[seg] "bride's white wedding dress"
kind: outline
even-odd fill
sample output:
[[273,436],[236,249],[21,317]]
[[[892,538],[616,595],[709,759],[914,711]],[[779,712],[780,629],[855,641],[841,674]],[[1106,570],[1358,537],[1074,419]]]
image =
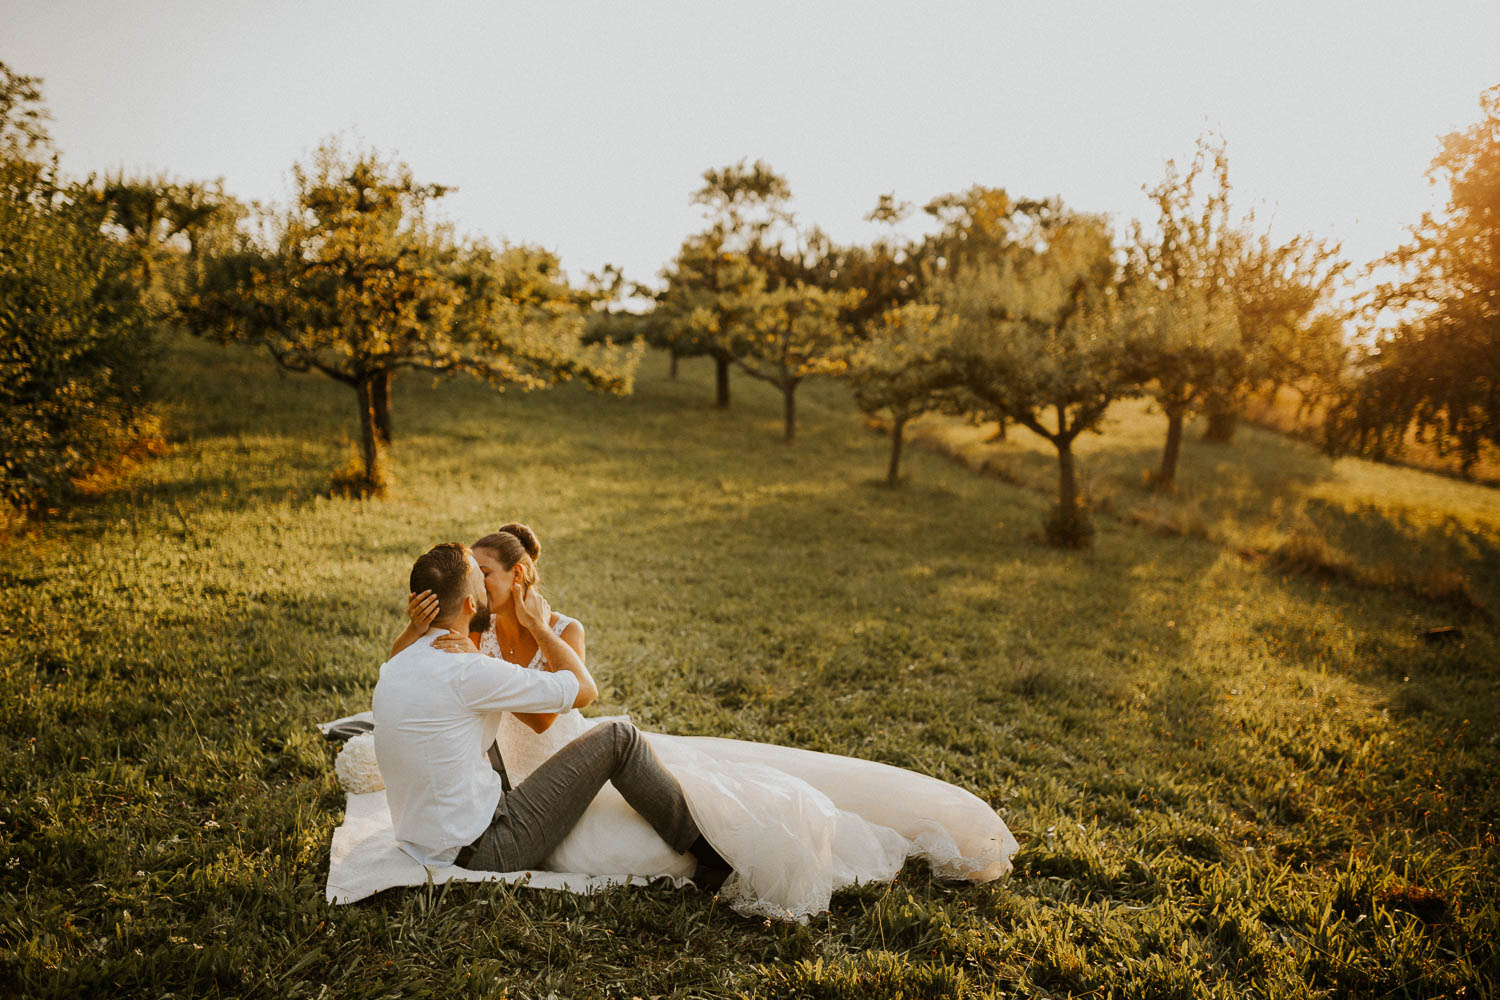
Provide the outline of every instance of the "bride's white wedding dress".
[[[684,737],[643,731],[653,749],[679,782],[699,829],[736,871],[720,892],[741,913],[800,920],[827,910],[833,890],[858,882],[891,880],[910,856],[926,860],[939,877],[986,881],[1008,873],[1018,844],[997,813],[977,796],[939,779],[877,762],[787,747],[712,737]],[[580,873],[691,876],[694,859],[674,852],[608,783],[546,863],[547,869]],[[538,734],[506,712],[496,720],[496,739],[512,783],[517,785],[543,761],[599,721],[573,710],[559,716],[546,733]],[[481,637],[480,652],[502,657],[492,628]],[[559,634],[574,620],[560,614],[552,629]],[[527,667],[545,669],[540,651]]]

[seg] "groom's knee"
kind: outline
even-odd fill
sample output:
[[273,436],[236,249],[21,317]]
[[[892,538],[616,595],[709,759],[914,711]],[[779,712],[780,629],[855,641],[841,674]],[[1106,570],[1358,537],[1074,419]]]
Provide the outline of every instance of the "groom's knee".
[[616,749],[618,755],[623,758],[632,749],[638,738],[639,732],[632,723],[622,720],[612,720],[600,725],[607,731],[609,741]]

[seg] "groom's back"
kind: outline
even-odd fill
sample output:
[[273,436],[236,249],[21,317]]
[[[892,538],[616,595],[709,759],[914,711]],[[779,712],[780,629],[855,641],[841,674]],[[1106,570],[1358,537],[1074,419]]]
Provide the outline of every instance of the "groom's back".
[[450,864],[458,846],[471,841],[488,821],[501,795],[500,779],[483,758],[484,716],[465,706],[458,687],[458,673],[473,654],[443,653],[430,646],[435,635],[423,637],[383,664],[372,698],[376,757],[385,782],[396,838],[406,852],[426,864]]
[[393,726],[415,731],[442,721],[462,718],[463,707],[451,675],[451,669],[464,654],[444,653],[431,647],[432,636],[424,636],[382,664],[372,698],[372,706],[377,722],[377,730]]

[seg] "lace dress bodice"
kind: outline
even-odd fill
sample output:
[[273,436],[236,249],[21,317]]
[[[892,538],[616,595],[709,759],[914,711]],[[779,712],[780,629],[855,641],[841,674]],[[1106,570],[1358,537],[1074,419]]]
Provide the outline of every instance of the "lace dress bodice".
[[[519,784],[540,764],[587,729],[587,722],[575,708],[560,715],[544,733],[539,734],[508,712],[500,713],[495,736],[508,775],[513,785]],[[492,626],[482,634],[479,647],[481,653],[504,660],[495,631]],[[551,629],[558,636],[577,619],[559,614]],[[540,649],[525,668],[530,669],[547,669],[546,661]]]

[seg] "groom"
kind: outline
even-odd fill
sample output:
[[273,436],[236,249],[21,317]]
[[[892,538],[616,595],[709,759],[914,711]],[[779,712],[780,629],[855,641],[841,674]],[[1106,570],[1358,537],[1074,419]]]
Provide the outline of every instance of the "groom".
[[[515,583],[515,606],[522,625],[535,635],[552,670],[533,670],[477,653],[466,634],[488,627],[490,612],[482,571],[466,545],[443,542],[419,558],[410,572],[410,592],[432,591],[441,605],[427,634],[383,664],[373,695],[375,753],[386,784],[396,840],[403,851],[426,866],[458,865],[472,870],[506,872],[537,868],[577,822],[607,780],[676,852],[692,852],[699,864],[694,880],[715,888],[729,872],[727,864],[698,832],[678,784],[633,725],[620,721],[598,724],[553,755],[512,790],[495,744],[484,746],[486,716],[499,711],[557,713],[591,704],[599,693],[591,674],[572,648],[547,628],[551,608],[536,590]],[[461,636],[467,652],[442,652],[431,645],[443,635]]]

